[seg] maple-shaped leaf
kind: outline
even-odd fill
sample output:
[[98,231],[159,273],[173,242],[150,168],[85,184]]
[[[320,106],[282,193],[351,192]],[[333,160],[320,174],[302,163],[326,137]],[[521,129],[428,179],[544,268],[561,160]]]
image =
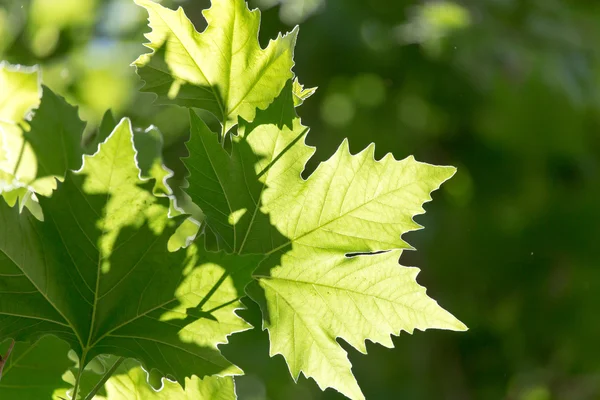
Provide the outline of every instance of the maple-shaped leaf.
[[415,329],[422,330],[431,329],[466,330],[465,326],[428,296],[425,288],[415,282],[419,269],[401,266],[397,263],[402,251],[395,250],[380,254],[349,257],[339,254],[327,254],[327,249],[295,248],[283,256],[279,266],[269,271],[257,271],[254,276],[258,283],[249,287],[248,291],[252,299],[259,303],[265,317],[264,327],[269,330],[271,342],[270,355],[282,354],[285,358],[293,376],[296,380],[301,372],[308,377],[313,377],[322,389],[333,387],[351,399],[360,399],[364,397],[351,372],[351,363],[335,338],[342,338],[359,351],[366,354],[366,339],[390,348],[394,347],[390,335],[398,335],[402,330],[412,334]]
[[366,339],[392,347],[390,335],[431,328],[465,330],[465,326],[426,295],[425,290],[416,281],[417,269],[400,266],[398,260],[403,249],[411,248],[400,236],[419,227],[412,218],[424,212],[422,204],[432,199],[429,194],[454,174],[455,168],[434,166],[415,161],[412,157],[399,161],[389,154],[380,160],[374,159],[374,145],[355,155],[350,154],[346,140],[330,159],[320,165],[307,180],[300,176],[313,152],[304,142],[307,130],[294,115],[292,92],[289,86],[267,111],[259,111],[253,123],[240,120],[238,134],[233,139],[231,155],[219,146],[217,137],[192,113],[190,155],[184,162],[190,171],[188,193],[207,215],[206,224],[220,238],[223,248],[235,253],[257,253],[265,257],[254,276],[256,283],[250,286],[249,295],[262,306],[265,327],[270,333],[272,355],[283,354],[295,379],[301,373],[314,378],[321,388],[332,387],[353,399],[364,398],[351,372],[351,365],[345,352],[335,340],[339,336],[364,353]]
[[212,1],[212,6],[203,12],[209,26],[199,34],[180,7],[176,12],[149,0],[134,0],[148,11],[151,32],[145,35],[150,42],[146,44],[153,52],[141,56],[134,62],[140,76],[146,82],[143,91],[157,94],[160,102],[200,108],[211,111],[221,122],[226,133],[237,121],[238,115],[247,120],[253,120],[257,108],[265,109],[280,92],[288,80],[292,77],[293,53],[297,30],[271,41],[263,50],[258,41],[260,14],[258,10],[250,11],[244,0]]
[[132,130],[128,120],[123,120],[93,156],[85,156],[83,167],[77,172],[69,172],[52,197],[39,199],[47,219],[44,223],[0,201],[0,338],[12,338],[18,341],[34,341],[45,334],[52,334],[66,341],[78,355],[82,367],[99,354],[110,354],[139,359],[147,369],[157,369],[184,384],[186,377],[218,374],[222,376],[239,374],[240,370],[225,359],[216,348],[219,343],[225,343],[231,333],[248,329],[249,325],[233,312],[242,306],[239,300],[257,262],[257,256],[242,256],[206,252],[202,246],[193,245],[174,253],[168,252],[167,244],[181,219],[168,219],[169,200],[152,195],[153,182],[139,179],[140,171],[136,164]]

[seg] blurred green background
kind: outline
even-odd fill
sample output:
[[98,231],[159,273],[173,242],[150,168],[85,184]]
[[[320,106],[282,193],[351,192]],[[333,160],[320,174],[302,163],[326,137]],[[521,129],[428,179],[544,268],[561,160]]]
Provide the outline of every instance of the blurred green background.
[[[420,281],[430,294],[471,328],[465,333],[430,331],[395,337],[395,350],[369,344],[367,357],[347,347],[358,380],[368,399],[452,399],[569,400],[600,399],[600,94],[600,3],[580,0],[466,0],[462,1],[354,0],[255,0],[250,3],[264,10],[261,43],[301,22],[295,72],[306,86],[319,86],[319,91],[298,110],[305,125],[310,126],[309,143],[319,148],[307,171],[331,155],[346,136],[354,153],[375,141],[379,157],[390,151],[399,159],[412,154],[420,161],[458,166],[458,173],[434,198],[417,221],[428,228],[406,236],[419,251],[404,253],[402,263],[421,267]],[[79,106],[91,132],[108,107],[118,116],[130,116],[138,127],[156,124],[165,136],[165,153],[175,152],[187,133],[188,113],[177,107],[152,106],[153,96],[137,93],[141,83],[129,65],[141,52],[147,16],[129,0],[0,0],[0,59],[16,64],[42,64],[44,83]],[[269,359],[267,334],[256,329],[233,337],[224,353],[250,373],[238,382],[241,400],[286,399],[342,399],[335,391],[320,392],[314,382],[302,378],[295,386],[281,357]],[[168,5],[182,5],[200,31],[204,27],[201,10],[209,5],[208,0],[164,1]],[[259,325],[258,309],[250,304],[244,316]]]

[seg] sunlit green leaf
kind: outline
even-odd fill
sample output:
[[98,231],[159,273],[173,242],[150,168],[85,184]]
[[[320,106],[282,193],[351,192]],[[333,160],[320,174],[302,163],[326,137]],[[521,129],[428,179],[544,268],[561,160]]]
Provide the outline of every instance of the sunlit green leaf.
[[41,93],[40,89],[38,68],[33,67],[11,66],[5,63],[0,63],[0,96],[0,120],[12,123],[17,123],[23,120],[28,112],[39,104]]
[[301,84],[299,83],[298,79],[294,79],[293,83],[294,105],[299,106],[303,104],[303,102],[315,93],[317,89],[316,87],[312,88],[306,88]]
[[256,257],[208,253],[196,245],[175,253],[167,252],[167,242],[177,226],[177,220],[168,219],[168,200],[152,195],[152,183],[140,180],[133,145],[133,134],[127,120],[123,120],[95,155],[86,157],[81,172],[70,172],[51,198],[39,199],[47,217],[43,223],[0,202],[0,336],[30,342],[49,332],[68,342],[85,365],[96,356],[105,353],[136,358],[149,368],[156,368],[183,383],[186,377],[218,374],[222,376],[237,374],[241,371],[221,356],[216,346],[227,341],[228,334],[249,328],[248,324],[234,314],[234,310],[241,307],[239,300],[257,262]]
[[134,360],[129,359],[125,361],[112,378],[108,380],[105,387],[106,396],[97,396],[97,400],[127,400],[131,399],[158,400],[233,400],[237,398],[232,377],[208,377],[201,379],[194,377],[185,381],[185,389],[175,382],[164,379],[162,388],[158,391],[154,390],[147,382],[147,375]]
[[[333,387],[351,398],[364,398],[351,372],[351,366],[346,354],[335,340],[340,336],[364,353],[366,339],[392,347],[390,335],[432,328],[464,330],[465,326],[426,295],[415,279],[418,270],[397,265],[402,250],[411,248],[400,236],[421,227],[413,221],[413,216],[423,213],[422,203],[431,200],[430,193],[454,174],[455,168],[434,166],[417,162],[412,157],[399,161],[389,155],[375,161],[373,146],[356,155],[351,155],[346,142],[305,181],[300,175],[313,151],[304,144],[306,130],[294,116],[290,87],[268,110],[258,112],[254,124],[241,120],[238,135],[234,136],[231,155],[220,147],[216,136],[192,113],[192,136],[189,143],[190,157],[184,160],[190,171],[188,194],[207,214],[206,223],[217,235],[223,248],[231,252],[264,254],[265,259],[254,275],[256,282],[251,288],[251,297],[261,304],[271,340],[271,355],[283,354],[295,379],[302,372],[309,377],[313,377],[322,388]],[[386,253],[377,255],[364,254],[382,251]]]
[[[364,399],[339,338],[366,354],[366,339],[393,348],[392,335],[428,329],[466,330],[466,326],[432,300],[417,282],[418,269],[399,265],[400,254],[411,247],[401,236],[420,227],[413,218],[424,212],[423,205],[456,170],[417,162],[412,156],[398,161],[390,153],[377,161],[373,146],[351,155],[347,141],[313,172],[301,177],[315,151],[305,144],[308,128],[302,125],[294,110],[316,91],[304,88],[291,72],[297,30],[271,41],[264,50],[258,42],[260,12],[249,10],[244,0],[214,0],[204,14],[208,27],[199,34],[181,8],[175,12],[149,0],[134,0],[148,12],[150,32],[146,34],[150,51],[133,62],[145,83],[143,90],[158,95],[159,102],[206,110],[216,116],[222,127],[217,133],[190,109],[191,138],[187,144],[188,155],[172,174],[162,159],[186,151],[165,153],[162,134],[156,127],[134,131],[126,118],[119,123],[107,112],[98,131],[82,140],[83,125],[77,109],[45,87],[39,108],[29,74],[11,78],[6,121],[1,122],[0,189],[6,201],[0,202],[0,337],[16,340],[18,347],[0,391],[17,389],[12,383],[23,379],[28,353],[42,359],[49,335],[62,341],[46,351],[59,361],[55,364],[41,364],[38,372],[44,385],[18,388],[19,397],[122,399],[234,399],[234,376],[243,372],[223,356],[217,346],[227,343],[229,335],[252,327],[234,312],[242,307],[241,298],[246,293],[261,306],[264,329],[269,331],[271,355],[282,354],[295,381],[301,373],[315,380],[321,389],[332,387],[352,399]],[[353,92],[359,104],[373,107],[385,101],[385,85],[378,75],[375,80],[355,85]],[[328,96],[333,123],[341,126],[349,123],[355,107],[339,93]],[[35,52],[53,51],[58,42],[57,31],[37,33]],[[101,90],[103,79],[98,79],[80,95],[88,100]],[[374,95],[364,96],[366,84],[376,82]],[[289,4],[282,9],[305,12]],[[312,1],[310,13],[322,3]]]
[[88,138],[85,145],[86,154],[92,155],[98,150],[98,146],[106,140],[110,135],[117,124],[117,122],[111,110],[107,110],[103,116],[99,126],[97,130]]
[[254,119],[256,108],[265,109],[281,91],[287,80],[292,77],[293,53],[297,31],[271,41],[265,49],[261,48],[258,41],[260,14],[258,10],[249,11],[244,0],[213,1],[212,7],[203,13],[209,25],[202,33],[198,33],[181,8],[176,11],[169,10],[150,0],[136,0],[137,4],[144,7],[149,13],[149,23],[152,31],[146,35],[150,43],[145,45],[154,51],[139,58],[134,63],[138,68],[138,73],[146,83],[143,90],[157,94],[161,102],[205,109],[217,116],[227,130],[237,123],[238,115],[249,121]]
[[[0,127],[0,194],[8,204],[13,205],[18,201],[21,208],[26,207],[39,219],[43,219],[43,214],[33,193],[35,189],[27,184],[34,180],[35,170],[35,157],[30,146],[23,137],[23,127],[29,128],[26,118],[31,110],[39,105],[41,93],[38,68],[34,67],[11,66],[5,63],[0,63]],[[49,179],[42,179],[35,183],[36,189],[48,195],[54,188],[54,178]]]

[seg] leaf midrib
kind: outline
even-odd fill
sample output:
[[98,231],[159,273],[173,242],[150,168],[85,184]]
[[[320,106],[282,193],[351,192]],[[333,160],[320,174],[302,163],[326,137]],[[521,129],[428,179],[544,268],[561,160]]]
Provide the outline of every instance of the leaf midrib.
[[[303,285],[310,286],[317,286],[341,292],[348,292],[362,296],[376,299],[408,308],[414,311],[420,311],[404,303],[401,303],[391,299],[372,294],[363,293],[349,288],[343,288],[331,285],[315,282],[306,281],[263,275],[252,275],[256,279],[260,279],[262,283],[263,283],[279,294],[280,296],[284,297],[274,286],[267,283],[270,281],[280,281]],[[407,293],[403,293],[401,297],[411,295],[417,293],[422,292],[422,288],[420,286],[419,289]],[[395,276],[391,276],[381,281],[377,282],[377,284],[389,279],[398,278]]]
[[[282,55],[286,54],[286,51],[281,51],[276,57],[269,62],[264,64],[259,71],[254,80],[246,92],[234,106],[230,109],[228,113],[227,118],[243,103],[250,93],[266,73],[270,69],[274,63],[280,59]],[[264,53],[266,51],[260,48],[260,51]],[[281,37],[285,39],[285,36]]]
[[[100,277],[101,265],[103,258],[102,254],[99,250],[98,255],[98,260],[96,268],[96,281],[93,304],[87,343],[85,347],[84,353],[91,348],[90,343],[92,339],[96,320],[96,314],[98,307],[100,284]],[[105,204],[108,204],[110,198],[111,192],[112,181],[115,168],[115,164],[122,146],[118,142],[116,147],[117,147],[112,160],[109,177],[106,189],[107,191],[105,200]],[[106,234],[106,227],[107,211],[104,207],[102,214],[104,218],[100,237],[104,237]],[[118,133],[119,126],[117,126],[114,131]]]
[[[342,218],[375,201],[381,198],[389,195],[397,191],[402,190],[409,186],[414,184],[417,182],[411,182],[407,184],[399,187],[378,195],[359,205],[345,212],[323,224],[319,225],[308,231],[300,235],[290,239],[285,243],[270,251],[265,254],[270,255],[286,247],[290,244],[295,242],[325,227],[330,224],[335,222]],[[304,191],[308,190],[308,188],[303,188]],[[404,232],[401,232],[400,235],[401,237]],[[393,250],[391,249],[384,249],[387,250]]]
[[[202,70],[198,62],[191,54],[187,48],[183,41],[171,26],[163,17],[161,13],[154,9],[155,14],[163,21],[164,25],[168,27],[171,32],[183,46],[181,47],[185,50],[189,57],[194,63],[197,69],[200,73],[206,82],[208,82],[214,97],[217,101],[217,103],[222,114],[225,116],[225,111],[224,106],[219,99],[219,97],[216,92],[214,86],[207,77]],[[198,32],[194,29],[194,33],[198,34]],[[170,10],[174,13],[177,12]]]

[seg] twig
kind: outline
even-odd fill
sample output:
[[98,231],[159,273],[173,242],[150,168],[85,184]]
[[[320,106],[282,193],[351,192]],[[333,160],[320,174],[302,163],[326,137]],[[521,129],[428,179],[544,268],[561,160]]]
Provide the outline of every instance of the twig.
[[12,340],[10,345],[5,356],[0,355],[0,380],[2,377],[2,375],[4,367],[6,364],[14,347],[16,341]]

